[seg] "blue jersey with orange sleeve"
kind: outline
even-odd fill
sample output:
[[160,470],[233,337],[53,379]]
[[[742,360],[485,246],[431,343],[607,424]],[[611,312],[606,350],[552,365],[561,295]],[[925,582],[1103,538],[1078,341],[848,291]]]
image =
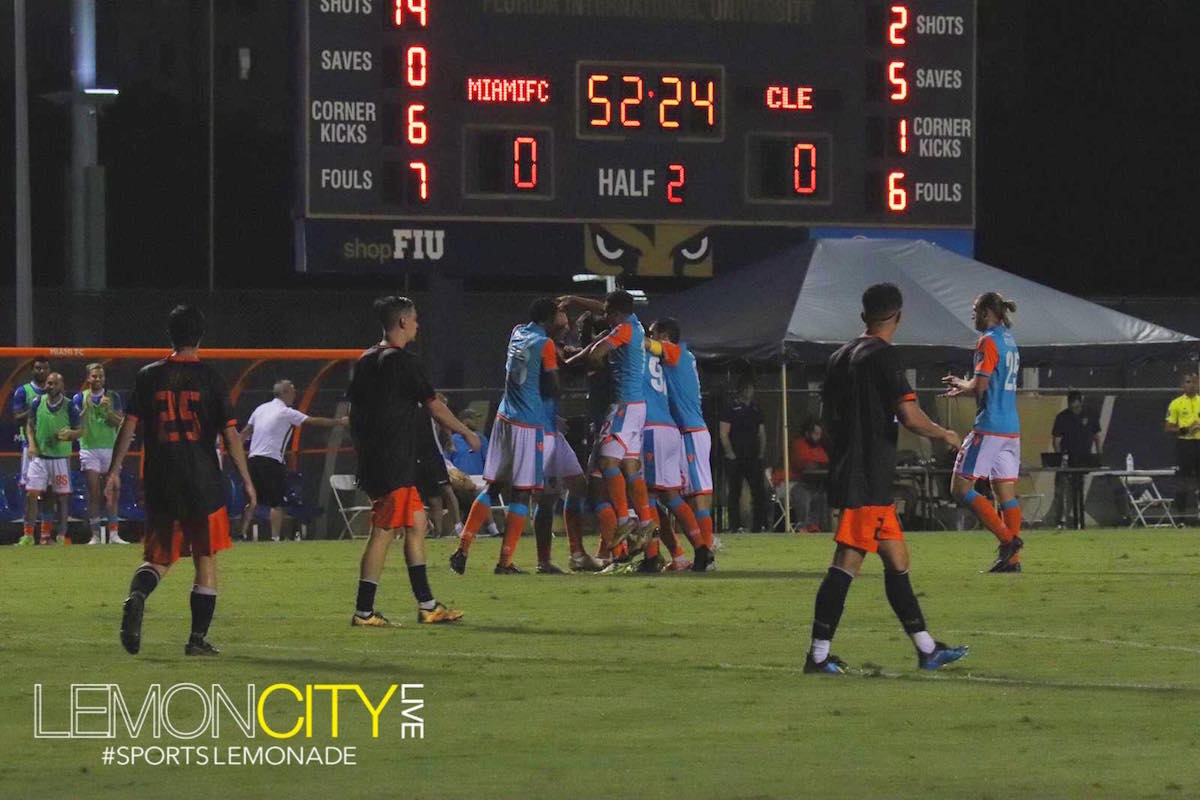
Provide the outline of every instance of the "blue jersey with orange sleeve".
[[1019,418],[1017,408],[1016,391],[1020,369],[1019,351],[1012,335],[1002,324],[985,331],[978,341],[975,352],[975,375],[985,376],[989,379],[986,391],[977,398],[977,412],[974,428],[978,432],[1010,435],[1019,435]]
[[695,431],[708,429],[702,412],[701,389],[696,358],[684,343],[676,344],[664,341],[662,363],[667,385],[667,395],[673,421],[682,431]]
[[662,360],[651,353],[647,353],[646,366],[644,373],[644,390],[646,405],[645,425],[661,425],[675,428],[675,423],[670,412],[668,397],[668,386],[666,382]]
[[645,400],[645,371],[644,330],[636,315],[631,314],[611,331],[606,339],[612,346],[610,360],[610,368],[613,380],[613,403],[641,402]]
[[546,413],[541,392],[541,374],[558,369],[557,350],[541,325],[532,322],[514,327],[510,338],[507,354],[505,391],[497,413],[511,421],[531,426],[543,427]]

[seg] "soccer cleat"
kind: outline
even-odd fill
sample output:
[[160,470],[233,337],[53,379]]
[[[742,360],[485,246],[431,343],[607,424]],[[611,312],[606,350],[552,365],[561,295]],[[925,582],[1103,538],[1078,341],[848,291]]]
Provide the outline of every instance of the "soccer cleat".
[[570,569],[577,572],[582,571],[600,571],[605,565],[594,557],[585,552],[579,552],[571,555],[569,563]]
[[120,641],[128,653],[137,654],[140,649],[141,630],[146,596],[139,592],[131,592],[124,603],[120,634]]
[[693,562],[685,559],[681,560],[673,560],[666,566],[665,571],[669,572],[690,571],[693,569]]
[[691,566],[691,570],[697,572],[702,572],[713,571],[715,568],[715,558],[710,550],[704,547],[699,547],[695,549],[694,559]]
[[566,571],[552,563],[552,562],[538,562],[535,570],[537,574],[552,575],[563,575],[568,574]]
[[216,648],[204,638],[191,638],[185,646],[185,655],[192,656],[215,656],[220,654],[220,650]]
[[103,540],[98,533],[93,533],[91,537],[87,543],[87,545],[103,544]]
[[967,655],[969,647],[965,645],[951,647],[941,642],[935,642],[935,650],[930,654],[918,653],[918,669],[933,671],[945,665],[952,663]]
[[993,565],[987,572],[988,574],[1011,573],[1019,573],[1022,571],[1021,562],[1011,562],[1003,564],[999,563]]
[[110,531],[108,535],[108,543],[122,545],[132,544],[133,543],[120,537],[116,531]]
[[806,656],[805,662],[803,668],[803,673],[808,674],[831,674],[844,675],[847,671],[847,665],[839,658],[831,653],[827,655],[826,659],[820,662],[814,661],[811,651]]
[[457,622],[462,619],[464,613],[456,609],[448,609],[444,604],[437,602],[433,609],[427,610],[418,608],[417,619],[418,623],[423,624],[445,624]]
[[382,627],[387,628],[400,627],[399,623],[393,623],[381,614],[374,611],[367,617],[362,617],[356,613],[352,616],[351,627]]
[[19,546],[34,546],[34,539],[32,535],[22,535],[18,540],[16,544]]
[[650,574],[658,574],[664,571],[667,564],[666,560],[661,553],[652,558],[648,557],[644,558],[638,563],[635,571],[639,573]]
[[635,518],[627,518],[620,523],[614,532],[610,544],[610,548],[616,550],[619,545],[631,537],[637,529],[639,521]]
[[998,546],[997,558],[985,573],[1020,572],[1019,565],[1017,569],[1007,569],[1007,567],[1016,565],[1018,562],[1011,561],[1023,547],[1023,540],[1018,536],[1007,542],[1003,543]]
[[467,554],[463,551],[462,547],[458,547],[451,555],[449,561],[451,569],[456,573],[460,575],[465,573],[467,558]]
[[525,573],[513,564],[504,565],[499,563],[494,567],[494,574],[500,575],[504,574],[511,575],[517,575]]
[[628,544],[630,550],[635,552],[643,550],[658,535],[659,529],[659,525],[652,520],[648,520],[638,525],[630,536]]

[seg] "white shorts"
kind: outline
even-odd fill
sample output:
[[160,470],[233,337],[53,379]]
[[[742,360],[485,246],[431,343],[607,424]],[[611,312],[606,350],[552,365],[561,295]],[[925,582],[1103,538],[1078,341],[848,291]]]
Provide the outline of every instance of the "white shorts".
[[645,419],[646,407],[644,402],[613,404],[609,409],[597,438],[598,446],[593,455],[621,460],[641,458],[643,430]]
[[25,484],[26,491],[37,492],[45,492],[49,487],[55,494],[70,495],[69,458],[56,458],[46,459],[35,457],[30,460],[26,473]]
[[975,480],[986,479],[1002,482],[1014,482],[1018,479],[1020,464],[1020,438],[1016,435],[998,435],[971,431],[964,439],[963,444],[956,458],[954,469],[954,474]]
[[683,492],[684,496],[709,495],[713,494],[713,482],[711,466],[711,440],[710,431],[706,430],[685,431],[682,435],[685,464],[683,471],[684,481]]
[[544,483],[544,447],[542,427],[517,423],[497,415],[494,423],[483,473],[485,480],[489,483],[501,483],[510,485],[515,490],[540,490]]
[[642,459],[644,476],[647,487],[658,490],[680,490],[683,486],[683,448],[681,434],[675,426],[648,425],[644,427],[643,440],[643,455]]
[[81,470],[85,472],[95,472],[103,474],[107,473],[110,468],[112,460],[112,450],[108,449],[82,449],[79,451],[80,457]]
[[556,488],[561,488],[559,483],[564,479],[583,475],[583,470],[576,454],[571,446],[562,435],[554,433],[545,433],[543,456],[546,484],[548,490],[553,482]]

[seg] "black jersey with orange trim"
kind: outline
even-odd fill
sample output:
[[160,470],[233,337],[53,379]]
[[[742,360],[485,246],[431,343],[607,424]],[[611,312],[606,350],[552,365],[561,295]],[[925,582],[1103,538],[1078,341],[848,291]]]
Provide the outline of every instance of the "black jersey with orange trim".
[[915,394],[906,377],[896,350],[886,342],[874,336],[862,336],[844,345],[829,358],[823,393],[824,425],[829,438],[830,473],[829,502],[839,508],[857,508],[865,506],[887,506],[892,504],[898,428],[896,410],[900,402],[915,399]]
[[417,485],[417,464],[421,434],[430,434],[430,418],[418,407],[434,400],[435,392],[417,358],[403,348],[377,345],[365,351],[356,364],[347,397],[350,402],[350,429],[358,455],[358,478],[360,487],[372,498],[383,498],[396,489]]
[[141,368],[137,375],[127,414],[142,424],[144,463],[144,483],[147,511],[153,520],[185,520],[207,517],[225,504],[226,487],[216,451],[218,435],[227,427],[237,425],[224,380],[217,371],[197,358],[172,356]]

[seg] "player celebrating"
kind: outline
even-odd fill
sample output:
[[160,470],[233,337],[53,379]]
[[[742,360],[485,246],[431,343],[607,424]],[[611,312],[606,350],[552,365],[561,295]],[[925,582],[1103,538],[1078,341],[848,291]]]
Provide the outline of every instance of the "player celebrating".
[[[977,413],[972,431],[968,434],[956,459],[951,487],[952,494],[961,504],[973,510],[981,522],[999,541],[997,557],[987,573],[1013,573],[1021,571],[1019,552],[1024,544],[1020,537],[1021,509],[1014,492],[1020,465],[1020,444],[1016,392],[1020,367],[1019,350],[1009,330],[1012,324],[1009,314],[1015,312],[1016,304],[1002,297],[998,292],[989,291],[976,298],[973,307],[973,326],[982,333],[976,344],[973,378],[965,379],[948,374],[942,381],[949,386],[946,396],[971,395],[977,398]],[[973,489],[978,479],[988,479],[1003,516],[998,515],[990,502]]]
[[244,483],[248,502],[255,505],[256,495],[224,380],[213,368],[199,360],[197,349],[205,331],[205,319],[199,308],[180,304],[170,312],[168,328],[174,352],[167,358],[145,366],[138,372],[131,400],[113,451],[105,492],[110,505],[119,496],[121,468],[140,419],[142,427],[147,525],[143,543],[144,561],[135,572],[123,610],[120,639],[128,653],[139,653],[144,607],[147,598],[181,555],[192,555],[196,578],[190,596],[191,630],[184,654],[211,657],[220,652],[205,639],[215,611],[217,595],[216,554],[232,546],[225,500],[225,482],[212,442],[220,435]]
[[[25,433],[26,423],[30,407],[36,398],[45,394],[47,377],[50,373],[50,362],[46,356],[38,356],[33,359],[31,380],[16,389],[12,398],[12,407],[14,419],[18,426],[16,438],[21,447],[21,458],[18,485],[21,489],[25,489],[29,457]],[[18,544],[27,546],[34,544],[34,530],[36,526],[37,514],[36,508],[31,508],[31,504],[36,502],[36,497],[26,496],[26,520],[34,520],[26,524]]]
[[417,359],[406,348],[418,335],[418,322],[415,304],[407,297],[391,296],[379,299],[373,305],[383,332],[383,341],[365,351],[356,364],[348,395],[351,404],[350,427],[358,455],[358,484],[373,501],[373,527],[361,560],[356,609],[351,621],[352,626],[393,627],[389,621],[374,609],[377,587],[391,540],[402,536],[411,587],[418,604],[417,621],[423,624],[453,623],[462,618],[462,611],[449,609],[435,599],[428,582],[425,547],[426,517],[417,487],[418,427],[429,424],[417,407],[422,405],[437,422],[463,436],[473,450],[481,446],[478,436],[457,419],[437,397]]
[[[608,358],[612,377],[613,400],[599,434],[591,461],[601,471],[618,524],[610,545],[615,548],[636,529],[636,544],[644,545],[652,538],[654,524],[650,509],[648,491],[641,470],[642,440],[646,413],[644,381],[645,358],[643,327],[634,312],[633,296],[624,291],[612,291],[603,304],[572,296],[562,299],[568,305],[579,305],[594,311],[602,310],[610,327],[610,333],[592,343],[571,360],[586,358],[594,365],[603,365]],[[629,520],[628,490],[632,491],[637,520]]]
[[899,288],[888,283],[870,286],[862,296],[865,333],[840,348],[829,359],[822,399],[831,460],[829,500],[841,509],[833,561],[817,593],[811,644],[804,666],[804,673],[844,674],[847,665],[829,651],[851,582],[857,575],[867,552],[878,552],[885,565],[885,592],[890,605],[917,649],[919,669],[935,670],[966,655],[967,647],[948,647],[931,637],[909,579],[909,554],[896,515],[892,493],[898,429],[896,419],[913,433],[957,447],[958,435],[931,422],[919,406],[891,342],[901,317],[902,297]]
[[[711,436],[704,419],[701,404],[701,389],[696,358],[682,341],[679,322],[675,318],[666,317],[654,322],[647,347],[651,354],[659,356],[667,391],[667,398],[671,419],[681,434],[683,484],[682,493],[689,503],[700,537],[694,541],[695,550],[692,571],[703,572],[712,568],[715,562],[712,552],[714,536],[711,512],[713,485],[710,460],[711,450]],[[671,509],[690,532],[691,527],[686,515],[676,508]]]
[[[72,404],[81,418],[82,432],[80,439],[80,464],[87,483],[89,525],[92,533],[88,544],[102,544],[106,541],[115,544],[128,544],[119,536],[116,498],[107,502],[103,495],[103,480],[111,465],[113,447],[124,417],[121,399],[117,393],[106,390],[106,376],[104,367],[99,363],[88,364],[88,388],[72,396]],[[100,516],[102,507],[108,516]]]
[[[550,561],[554,504],[559,496],[563,494],[564,520],[570,551],[570,566],[573,571],[597,571],[603,566],[584,550],[582,539],[583,516],[587,491],[587,482],[577,456],[564,433],[559,432],[558,397],[543,397],[544,416],[544,450],[545,486],[538,499],[534,522],[538,553],[537,573],[542,574],[560,574],[564,572]],[[556,310],[548,333],[552,341],[559,342],[570,326],[564,306],[560,305]]]
[[[81,436],[79,414],[63,393],[63,378],[59,373],[53,372],[47,376],[45,393],[34,398],[27,415],[26,424],[27,449],[29,458],[25,486],[27,494],[25,529],[30,531],[38,518],[38,498],[49,490],[57,497],[57,511],[56,540],[62,544],[70,544],[68,532],[69,505],[71,490],[68,467],[74,441]],[[44,520],[41,527],[40,544],[49,544],[51,540],[50,521]]]
[[483,475],[487,486],[473,502],[457,548],[450,558],[450,567],[459,574],[464,574],[470,548],[476,535],[491,514],[489,494],[493,487],[511,485],[513,492],[507,511],[505,532],[499,560],[494,570],[495,574],[522,574],[511,561],[528,518],[531,493],[542,489],[544,481],[544,432],[545,412],[543,397],[556,397],[559,391],[557,349],[546,333],[559,311],[552,298],[540,298],[532,303],[529,310],[530,321],[512,328],[507,350],[505,390],[496,414]]

